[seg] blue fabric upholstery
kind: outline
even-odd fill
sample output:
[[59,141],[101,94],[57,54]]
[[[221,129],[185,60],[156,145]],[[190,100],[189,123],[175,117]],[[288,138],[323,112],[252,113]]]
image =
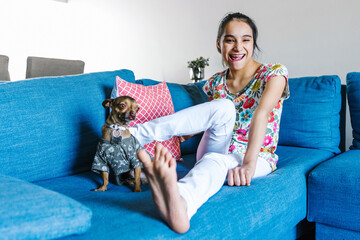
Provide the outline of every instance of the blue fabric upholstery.
[[30,183],[14,178],[8,176],[0,175],[1,188],[0,195],[0,239],[46,239],[62,237],[71,234],[80,234],[85,232],[91,227],[91,218],[92,214],[91,210],[72,199],[61,194],[51,191]]
[[343,153],[319,165],[309,174],[308,183],[308,220],[316,222],[316,239],[360,239],[360,189],[359,185],[360,177],[360,120],[360,73],[349,73],[347,76],[347,93],[354,139],[350,149],[355,149]]
[[323,76],[319,77],[289,78],[290,96],[288,100],[284,101],[283,112],[280,125],[279,145],[297,146],[310,148],[325,149],[334,153],[340,153],[339,147],[340,139],[339,127],[341,102],[341,82],[338,76]]
[[[330,152],[322,150],[280,146],[278,150],[280,158],[279,167],[274,173],[266,177],[253,180],[251,187],[233,187],[225,186],[214,196],[199,209],[197,214],[192,218],[190,231],[183,235],[176,234],[167,227],[161,220],[151,199],[151,193],[148,185],[142,185],[142,193],[133,193],[129,187],[110,184],[108,192],[94,192],[88,191],[102,183],[99,175],[90,172],[77,175],[35,182],[39,185],[67,195],[91,208],[93,212],[93,220],[91,229],[83,235],[70,237],[69,239],[99,239],[99,235],[104,239],[116,239],[120,236],[124,239],[209,239],[213,237],[217,239],[296,239],[296,224],[306,216],[306,173],[320,162],[334,155]],[[195,154],[184,155],[184,162],[178,164],[177,170],[181,178],[195,164]]]
[[354,149],[360,149],[360,72],[353,72],[347,74],[347,89],[348,101],[351,119],[351,123],[353,131],[353,142],[351,147],[349,148]]
[[0,85],[0,126],[2,126],[0,133],[1,145],[0,143],[1,163],[0,174],[10,175],[17,178],[32,181],[67,175],[89,170],[101,132],[101,128],[105,121],[105,110],[102,106],[102,101],[109,97],[117,75],[129,81],[134,81],[134,73],[128,70],[96,73],[62,77],[42,78],[5,83]]
[[339,155],[323,163],[317,167],[310,173],[308,181],[309,186],[308,195],[309,200],[308,215],[308,220],[336,227],[360,232],[360,184],[360,150],[350,150]]
[[345,240],[353,240],[360,239],[360,232],[357,232],[339,228],[336,228],[323,224],[316,223],[316,240],[340,240],[338,239]]
[[[0,189],[3,193],[3,205],[13,201],[19,212],[27,213],[22,217],[30,217],[24,221],[1,210],[0,226],[35,222],[33,216],[40,216],[39,220],[46,219],[48,213],[55,216],[60,208],[59,218],[53,219],[48,218],[48,225],[58,224],[58,236],[55,228],[45,232],[42,224],[32,225],[32,232],[37,232],[35,238],[61,237],[69,234],[82,232],[89,228],[90,208],[93,214],[89,231],[83,234],[64,237],[68,239],[201,239],[219,238],[225,239],[293,239],[308,230],[304,220],[306,215],[307,199],[306,181],[308,172],[322,162],[334,156],[338,142],[336,132],[340,128],[334,123],[335,113],[339,114],[337,89],[338,81],[335,77],[326,77],[307,80],[293,84],[292,95],[297,100],[284,107],[283,117],[287,118],[282,127],[284,144],[293,146],[279,146],[276,152],[279,156],[278,169],[267,177],[255,179],[250,187],[233,187],[225,186],[198,210],[197,214],[192,218],[190,231],[183,235],[176,234],[161,221],[152,201],[149,186],[142,186],[143,193],[133,193],[131,187],[110,185],[107,192],[90,192],[102,182],[100,176],[89,171],[101,133],[101,128],[105,121],[106,112],[101,105],[102,101],[109,97],[117,75],[130,82],[135,82],[134,74],[129,69],[110,72],[95,73],[73,76],[34,79],[0,84],[0,138],[2,142],[0,147],[2,167],[0,173],[10,176],[0,176],[0,181],[9,185],[1,184]],[[168,84],[176,111],[206,101],[201,89],[204,82],[186,85]],[[198,145],[195,141],[183,154],[184,162],[179,163],[177,170],[179,177],[183,177],[195,163],[195,150]],[[324,112],[308,117],[318,122],[299,124],[292,126],[294,117],[305,118],[306,111],[295,111],[313,101],[317,104],[311,109]],[[64,230],[61,218],[70,214],[72,220],[68,222],[71,226]],[[312,129],[306,132],[308,126],[322,127],[331,132],[334,141],[329,139],[330,133],[322,129]],[[140,84],[153,85],[159,82],[151,80],[137,80]],[[18,179],[26,180],[59,193],[55,193],[22,181]],[[20,227],[15,230],[18,236],[29,233]],[[307,144],[293,137],[305,137],[306,134],[313,134],[306,137]],[[60,194],[73,198],[74,202]]]

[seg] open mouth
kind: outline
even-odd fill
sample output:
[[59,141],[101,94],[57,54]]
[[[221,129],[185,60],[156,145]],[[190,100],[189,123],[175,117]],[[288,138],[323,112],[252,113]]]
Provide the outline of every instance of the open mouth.
[[230,60],[234,62],[237,61],[241,61],[245,56],[245,54],[230,54],[229,56]]
[[119,119],[123,122],[126,122],[127,123],[131,121],[135,120],[136,117],[128,114],[124,114],[126,115],[119,115]]

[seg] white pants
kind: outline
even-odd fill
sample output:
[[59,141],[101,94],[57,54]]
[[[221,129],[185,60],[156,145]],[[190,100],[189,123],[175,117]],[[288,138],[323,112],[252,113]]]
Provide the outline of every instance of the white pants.
[[[143,145],[147,144],[154,141],[164,141],[169,139],[174,136],[180,136],[194,134],[204,132],[203,136],[197,150],[197,162],[187,175],[178,181],[179,194],[184,198],[187,204],[187,211],[189,219],[195,214],[198,208],[217,192],[218,192],[224,183],[227,177],[228,170],[242,165],[244,154],[228,154],[229,145],[232,135],[235,122],[235,108],[233,103],[229,100],[221,99],[197,105],[183,110],[176,113],[147,122],[143,124],[138,124],[129,130],[139,141]],[[265,159],[259,158],[257,162],[254,178],[264,176],[271,172],[271,168]]]

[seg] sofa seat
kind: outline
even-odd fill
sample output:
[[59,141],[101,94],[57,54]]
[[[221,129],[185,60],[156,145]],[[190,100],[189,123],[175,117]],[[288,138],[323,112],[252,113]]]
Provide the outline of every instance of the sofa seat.
[[57,238],[73,234],[80,234],[86,232],[90,227],[92,214],[91,210],[78,202],[57,192],[52,191],[22,180],[0,174],[1,189],[0,196],[0,213],[1,217],[0,226],[0,239],[46,239]]
[[[107,192],[93,192],[89,190],[95,188],[102,182],[100,176],[91,172],[86,172],[80,174],[34,182],[39,185],[71,197],[91,209],[93,213],[91,228],[86,234],[69,236],[68,239],[118,239],[121,235],[121,239],[250,239],[295,239],[298,231],[296,225],[306,217],[306,173],[319,163],[333,156],[331,152],[315,149],[279,146],[278,153],[280,157],[279,168],[269,176],[253,180],[250,187],[231,187],[224,185],[220,191],[201,207],[191,220],[191,227],[188,233],[182,235],[174,233],[162,222],[151,199],[151,193],[148,185],[142,185],[142,193],[133,193],[130,187],[110,185]],[[183,176],[193,165],[195,161],[195,154],[184,155],[184,162],[179,162],[177,169],[179,176]],[[234,213],[238,216],[234,222]]]
[[316,233],[317,239],[334,239],[334,235],[338,239],[360,239],[360,176],[360,150],[350,150],[339,155],[323,163],[317,167],[310,173],[308,181],[309,206],[308,211],[308,220],[316,222]]

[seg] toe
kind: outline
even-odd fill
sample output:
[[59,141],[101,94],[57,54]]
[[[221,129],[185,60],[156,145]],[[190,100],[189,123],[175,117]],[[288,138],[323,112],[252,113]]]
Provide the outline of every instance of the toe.
[[173,158],[171,153],[170,152],[166,152],[165,155],[165,163],[169,165],[170,166],[172,158]]
[[158,160],[159,157],[162,156],[162,152],[164,149],[163,145],[160,143],[156,143],[154,152],[155,160]]
[[149,165],[151,165],[152,161],[149,155],[146,151],[147,150],[142,149],[137,152],[137,155],[139,159],[143,164],[146,169]]

